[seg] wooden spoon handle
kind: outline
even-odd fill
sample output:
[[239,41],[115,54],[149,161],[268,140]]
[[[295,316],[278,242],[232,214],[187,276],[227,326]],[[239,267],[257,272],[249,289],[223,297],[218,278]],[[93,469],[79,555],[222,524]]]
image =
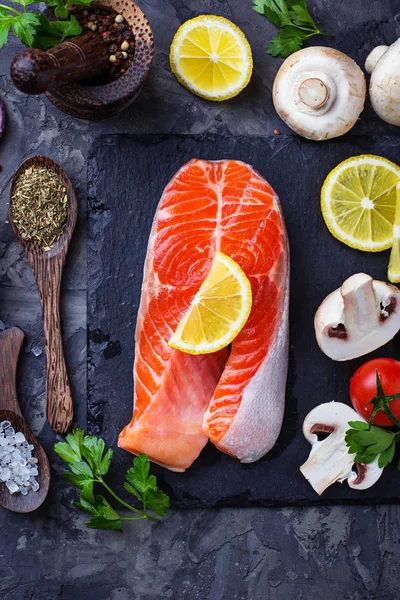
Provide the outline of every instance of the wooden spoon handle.
[[57,433],[65,434],[72,425],[73,415],[73,402],[65,362],[62,342],[59,306],[61,275],[65,257],[60,254],[48,260],[38,260],[33,268],[37,281],[44,319],[44,333],[46,357],[46,382],[47,416],[50,425]]
[[0,332],[0,409],[12,411],[22,417],[22,414],[18,404],[16,389],[16,375],[18,358],[22,345],[24,337],[24,333],[18,328],[14,327]]

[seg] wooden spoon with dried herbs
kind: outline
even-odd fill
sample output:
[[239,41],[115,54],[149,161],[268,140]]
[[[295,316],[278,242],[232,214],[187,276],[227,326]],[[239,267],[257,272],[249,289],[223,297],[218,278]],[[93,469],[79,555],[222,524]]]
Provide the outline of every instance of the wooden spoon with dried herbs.
[[14,232],[22,245],[36,280],[44,317],[44,333],[47,368],[46,379],[47,417],[52,428],[59,433],[65,433],[70,428],[73,418],[73,405],[63,352],[59,308],[59,299],[63,266],[77,218],[77,202],[71,182],[59,165],[49,158],[42,156],[34,156],[24,161],[17,170],[13,178],[10,194],[10,219]]

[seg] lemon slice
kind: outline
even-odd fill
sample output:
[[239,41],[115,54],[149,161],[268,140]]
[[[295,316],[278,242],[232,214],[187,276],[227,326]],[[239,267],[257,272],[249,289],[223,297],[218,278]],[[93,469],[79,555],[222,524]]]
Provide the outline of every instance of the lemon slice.
[[400,182],[396,187],[397,193],[397,200],[395,220],[394,224],[393,233],[393,244],[390,256],[390,260],[388,270],[388,279],[393,283],[400,283]]
[[392,246],[393,238],[393,230],[396,208],[396,186],[400,179],[400,167],[386,159],[378,156],[368,155],[362,155],[347,159],[330,172],[325,181],[321,193],[321,207],[324,220],[331,233],[339,240],[352,247],[361,250],[375,252],[384,250]]
[[196,94],[207,99],[218,101],[226,100],[235,96],[246,87],[251,77],[253,66],[252,54],[250,46],[243,32],[232,22],[222,17],[210,15],[201,15],[184,23],[178,30],[174,37],[170,51],[170,63],[172,71],[180,83]]
[[218,350],[230,344],[244,326],[250,313],[252,302],[252,295],[250,282],[240,267],[234,260],[219,251],[213,261],[210,271],[192,302],[188,310],[179,323],[177,329],[169,341],[169,346],[191,354],[207,354]]

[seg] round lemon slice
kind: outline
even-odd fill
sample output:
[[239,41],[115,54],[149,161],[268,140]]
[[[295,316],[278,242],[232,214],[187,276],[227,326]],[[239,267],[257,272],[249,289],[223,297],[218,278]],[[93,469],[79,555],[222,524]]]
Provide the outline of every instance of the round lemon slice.
[[252,52],[249,44],[243,32],[232,22],[222,17],[210,15],[201,15],[184,23],[178,30],[174,37],[170,51],[170,61],[171,69],[181,84],[196,94],[204,98],[217,101],[225,100],[235,96],[246,87],[251,77],[253,66]]
[[210,271],[192,302],[187,312],[182,318],[175,332],[169,341],[169,346],[190,354],[206,354],[214,352],[230,344],[244,326],[250,313],[252,304],[252,295],[250,282],[243,271],[234,260],[219,251],[213,261]]
[[388,270],[388,279],[393,283],[400,283],[400,182],[396,187],[397,192],[397,196],[396,213],[393,231],[393,244],[390,256],[390,260]]
[[375,252],[384,250],[392,246],[393,238],[393,228],[396,210],[396,186],[400,179],[400,167],[386,159],[382,157],[370,155],[361,155],[347,159],[330,172],[325,181],[321,193],[321,207],[324,220],[331,233],[339,240],[352,247],[361,250]]

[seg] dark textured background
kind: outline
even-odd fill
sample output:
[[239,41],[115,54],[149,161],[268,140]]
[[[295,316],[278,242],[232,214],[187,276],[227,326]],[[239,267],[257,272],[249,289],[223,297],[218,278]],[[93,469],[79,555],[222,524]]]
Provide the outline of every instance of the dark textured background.
[[[60,479],[61,466],[50,452],[53,465],[53,486],[45,506],[32,516],[19,516],[0,510],[0,599],[5,600],[152,600],[167,598],[175,600],[334,600],[398,600],[400,512],[399,506],[260,509],[212,509],[171,512],[160,525],[142,523],[128,527],[124,536],[87,530],[84,525],[85,517],[70,508],[75,494]],[[157,46],[155,62],[142,94],[128,111],[106,122],[90,123],[75,121],[57,111],[42,97],[29,97],[17,92],[10,82],[8,71],[13,54],[21,47],[15,42],[0,53],[0,94],[6,103],[8,126],[0,145],[0,319],[7,325],[18,324],[28,333],[19,382],[20,402],[32,426],[49,449],[54,439],[44,422],[44,364],[41,316],[33,277],[6,221],[8,185],[13,171],[24,157],[40,152],[51,156],[66,169],[74,184],[80,203],[80,217],[63,284],[64,341],[79,423],[86,423],[86,259],[85,255],[86,161],[91,143],[99,133],[213,133],[239,135],[271,135],[276,126],[284,133],[289,132],[274,114],[270,98],[272,82],[280,61],[264,55],[264,48],[274,29],[266,20],[252,12],[250,0],[139,0],[153,27]],[[254,48],[255,72],[250,86],[238,98],[221,104],[206,103],[180,87],[168,70],[168,47],[179,24],[202,11],[224,15],[241,25]],[[321,28],[337,34],[335,44],[361,62],[376,43],[393,42],[400,31],[393,18],[400,12],[400,0],[312,0],[308,1]],[[367,107],[353,134],[396,135],[400,132],[375,119]],[[100,224],[97,235],[104,235]],[[108,402],[106,389],[103,402]]]

